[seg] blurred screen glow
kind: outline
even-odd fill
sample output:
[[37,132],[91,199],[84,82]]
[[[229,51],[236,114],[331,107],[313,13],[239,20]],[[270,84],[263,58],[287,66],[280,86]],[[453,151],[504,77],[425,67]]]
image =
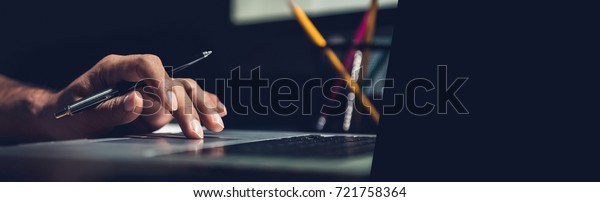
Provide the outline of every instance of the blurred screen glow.
[[[231,22],[237,25],[244,25],[278,21],[293,19],[288,0],[231,0]],[[296,3],[303,8],[309,16],[314,17],[332,15],[365,11],[369,6],[371,0],[295,0]],[[397,4],[398,0],[379,0],[379,4],[380,8],[395,8]]]

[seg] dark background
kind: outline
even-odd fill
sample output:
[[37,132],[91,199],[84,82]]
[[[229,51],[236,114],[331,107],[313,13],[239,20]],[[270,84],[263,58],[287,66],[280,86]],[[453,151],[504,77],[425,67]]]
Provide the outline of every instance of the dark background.
[[[203,87],[211,92],[215,92],[215,78],[228,78],[230,69],[241,66],[243,76],[248,78],[251,69],[260,66],[262,76],[272,80],[285,77],[301,82],[311,78],[332,78],[336,75],[319,50],[315,47],[295,20],[240,26],[233,25],[229,19],[230,1],[192,1],[180,2],[158,1],[124,1],[106,0],[102,1],[47,1],[2,3],[0,7],[0,73],[24,82],[57,90],[61,89],[108,54],[124,54],[151,53],[161,57],[163,64],[177,66],[196,58],[205,50],[213,50],[214,54],[207,60],[180,73],[178,77],[204,78],[207,82]],[[313,100],[313,115],[304,116],[297,113],[291,116],[278,116],[270,111],[268,116],[254,114],[244,115],[229,114],[224,120],[227,128],[234,128],[313,131],[320,107],[324,100],[322,96]],[[315,25],[327,36],[334,34],[350,37],[362,18],[362,12],[346,14],[314,18]],[[393,8],[379,12],[377,34],[391,34],[393,23]],[[246,106],[250,103],[249,95],[226,97],[223,92],[216,92],[229,107],[231,101],[241,100]],[[354,127],[355,132],[376,132],[375,127],[367,122],[365,127]],[[329,125],[328,131],[341,131],[341,123]],[[262,103],[268,103],[268,96],[261,96]],[[268,95],[269,91],[263,91],[264,95]]]
[[[597,94],[598,57],[597,30],[599,16],[595,5],[574,1],[565,2],[545,1],[400,1],[398,11],[381,11],[378,26],[385,29],[396,23],[392,54],[388,75],[396,79],[396,88],[386,92],[386,102],[395,93],[403,93],[407,80],[420,77],[435,79],[435,65],[448,65],[450,82],[454,77],[470,77],[458,94],[469,111],[470,115],[458,115],[451,110],[445,115],[414,116],[404,111],[396,116],[383,116],[379,130],[372,175],[374,180],[407,181],[599,181],[600,177],[597,158],[600,153],[597,119],[599,98]],[[216,53],[201,66],[187,70],[185,74],[210,80],[227,77],[230,69],[241,65],[246,71],[260,65],[265,78],[289,77],[299,81],[314,77],[330,77],[334,74],[295,21],[288,21],[238,27],[229,23],[229,1],[195,2],[191,3],[97,1],[93,2],[41,2],[3,3],[0,7],[1,44],[0,49],[0,72],[19,80],[59,90],[107,54],[153,53],[160,56],[165,64],[181,64],[199,55],[202,50],[211,49]],[[318,115],[310,116],[228,116],[225,121],[228,128],[248,128],[312,130]],[[316,18],[315,24],[325,33],[350,32],[357,26],[362,13]],[[429,93],[418,100],[435,102]],[[208,81],[205,89],[215,88]]]
[[[470,77],[457,95],[469,111],[470,115],[459,115],[449,106],[450,111],[445,115],[432,114],[425,116],[413,116],[405,110],[397,116],[382,116],[372,171],[372,179],[380,181],[600,181],[598,115],[600,111],[598,91],[598,18],[597,6],[579,1],[441,1],[399,1],[388,76],[395,78],[397,87],[392,91],[386,91],[384,96],[385,102],[391,102],[393,93],[404,93],[404,87],[409,80],[415,78],[427,78],[435,81],[436,65],[448,65],[449,84],[457,77]],[[436,103],[432,93],[425,93],[422,89],[416,92],[421,104],[425,101]]]

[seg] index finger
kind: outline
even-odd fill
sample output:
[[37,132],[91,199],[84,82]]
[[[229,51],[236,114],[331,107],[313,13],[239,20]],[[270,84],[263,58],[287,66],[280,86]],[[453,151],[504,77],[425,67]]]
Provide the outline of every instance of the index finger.
[[153,87],[160,103],[166,108],[168,109],[168,102],[162,102],[167,100],[166,89],[170,83],[171,79],[167,73],[159,57],[155,55],[147,54],[140,54],[138,55],[127,55],[129,56],[111,55],[107,56],[98,63],[96,68],[94,68],[95,74],[100,76],[100,79],[95,79],[102,81],[106,88],[117,85],[118,83],[123,81],[134,82],[144,81],[146,85]]

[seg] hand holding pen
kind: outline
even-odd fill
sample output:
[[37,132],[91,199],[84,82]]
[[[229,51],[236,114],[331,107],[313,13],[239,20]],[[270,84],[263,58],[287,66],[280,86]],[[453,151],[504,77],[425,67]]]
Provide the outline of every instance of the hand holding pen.
[[125,56],[111,55],[106,57],[60,92],[52,94],[47,106],[42,107],[40,119],[52,119],[38,122],[43,124],[38,127],[45,129],[41,132],[53,139],[80,138],[103,134],[118,128],[130,132],[150,132],[159,128],[170,122],[173,118],[177,120],[185,136],[194,139],[203,138],[202,124],[208,129],[217,132],[225,128],[221,117],[226,115],[226,109],[216,96],[201,89],[193,79],[171,78],[157,56],[151,55],[131,55]]

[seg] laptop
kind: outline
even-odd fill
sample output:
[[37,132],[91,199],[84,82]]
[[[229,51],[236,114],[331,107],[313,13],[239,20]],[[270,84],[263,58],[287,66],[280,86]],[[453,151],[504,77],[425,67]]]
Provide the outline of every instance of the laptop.
[[[205,132],[205,138],[201,140],[191,140],[184,137],[176,124],[169,124],[160,130],[149,134],[111,138],[85,139],[4,146],[0,146],[0,161],[8,163],[0,163],[0,181],[165,181],[274,181],[278,180],[289,181],[321,180],[326,181],[354,181],[367,180],[370,174],[376,138],[374,134],[323,133],[253,130],[225,130],[218,133]],[[270,37],[256,40],[269,42],[269,50],[282,51],[292,47],[288,42],[297,40],[301,48],[306,46],[308,40],[296,22],[290,21],[294,26],[274,26],[268,30],[279,31],[281,27],[298,28],[298,34],[280,37]],[[253,45],[240,45],[237,40],[228,40],[229,35],[225,35],[229,42],[219,41],[219,49],[241,49],[245,51],[235,51],[232,55],[247,56],[246,48],[255,51]],[[304,52],[294,48],[293,53],[311,58],[310,49]],[[300,77],[304,77],[311,70],[302,69]],[[279,68],[278,62],[264,64]],[[315,65],[311,61],[297,65]],[[198,33],[194,32],[193,40],[198,40]],[[223,26],[229,31],[229,20]],[[275,47],[282,40],[288,43]],[[370,51],[371,57],[376,56],[376,51]],[[287,4],[282,11],[289,12]],[[245,27],[244,32],[253,30]],[[384,13],[379,19],[386,19]],[[134,35],[136,40],[130,40],[137,42],[138,35]],[[248,61],[260,61],[260,59],[252,59]],[[322,68],[330,68],[325,63]],[[385,61],[372,59],[372,62]],[[159,44],[168,44],[161,40]],[[260,25],[261,30],[267,26]],[[211,24],[219,25],[220,21]],[[187,48],[193,45],[182,45]],[[287,74],[290,69],[284,69]],[[240,61],[248,60],[243,57]],[[256,55],[269,55],[261,53]],[[288,48],[278,49],[284,46]],[[201,29],[200,33],[206,32]]]
[[186,139],[177,124],[172,123],[151,134],[129,136],[114,138],[84,139],[26,144],[0,147],[0,160],[7,163],[2,164],[0,178],[4,181],[202,181],[267,181],[290,180],[297,181],[312,180],[351,181],[368,179],[375,142],[375,134],[341,134],[248,130],[227,130],[217,133],[205,131],[205,138],[201,140]]

